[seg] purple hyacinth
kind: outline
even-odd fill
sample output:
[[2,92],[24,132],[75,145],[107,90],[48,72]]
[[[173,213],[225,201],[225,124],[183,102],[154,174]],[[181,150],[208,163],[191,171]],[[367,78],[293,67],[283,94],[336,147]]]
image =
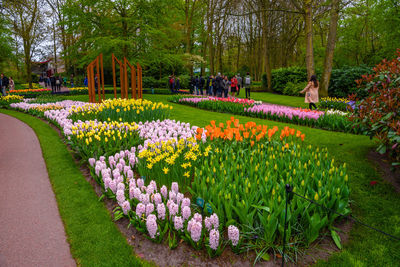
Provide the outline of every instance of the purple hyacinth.
[[154,193],[155,190],[152,184],[149,184],[146,189],[146,193],[150,195]]
[[127,215],[128,211],[132,210],[131,209],[129,201],[124,201],[121,206],[124,214]]
[[164,184],[161,188],[161,193],[165,200],[166,199],[167,199],[168,190],[166,186]]
[[148,232],[150,236],[150,237],[154,239],[157,233],[157,230],[158,228],[155,215],[152,214],[148,216],[146,222],[146,227]]
[[115,179],[114,181],[113,179],[111,182],[110,180],[109,187],[112,191],[114,193],[116,193],[117,188],[116,183]]
[[146,204],[150,203],[150,198],[149,194],[145,193],[147,194],[142,194],[140,195],[140,199],[139,199],[143,204],[148,205]]
[[120,190],[125,191],[125,184],[121,182],[117,184],[117,190]]
[[141,192],[139,188],[134,188],[134,198],[138,199],[139,200],[140,200]]
[[174,226],[177,231],[181,231],[183,228],[183,221],[182,217],[178,216],[175,216],[174,219]]
[[144,182],[143,179],[139,179],[141,178],[137,179],[137,185],[140,189],[141,188],[144,186]]
[[195,221],[194,223],[193,221],[190,231],[191,237],[194,242],[198,242],[200,240],[202,232],[202,226],[201,222],[199,222]]
[[181,193],[177,193],[176,197],[176,201],[178,205],[179,205],[182,200],[184,197],[185,196]]
[[136,213],[139,218],[141,218],[143,214],[144,214],[146,210],[146,206],[142,203],[139,203],[136,207]]
[[216,250],[217,250],[217,249],[219,245],[219,236],[220,238],[219,231],[217,230],[213,229],[210,231],[209,238],[209,244],[211,249]]
[[193,217],[196,222],[202,223],[202,215],[198,213],[194,214],[194,217]]
[[212,228],[212,221],[210,217],[206,217],[204,221],[205,226],[208,231],[210,231]]
[[164,220],[165,219],[166,209],[164,203],[161,203],[157,205],[157,211],[158,217],[160,220]]
[[189,198],[183,198],[181,205],[181,207],[186,207],[184,206],[189,207],[190,207],[191,202]]
[[150,183],[150,185],[152,185],[154,190],[155,190],[156,193],[157,191],[157,185],[155,181],[153,179]]
[[131,187],[129,190],[129,199],[133,199],[134,197],[134,192],[135,188]]
[[154,204],[152,203],[150,203],[146,205],[146,217],[148,217],[154,210]]
[[186,206],[185,205],[182,209],[182,216],[184,220],[187,220],[191,215],[191,211],[190,207]]
[[171,186],[171,189],[176,195],[179,191],[179,187],[177,182],[173,182]]
[[88,163],[89,161],[90,166],[93,167],[96,161],[94,158],[89,158]]
[[213,226],[214,229],[218,229],[219,225],[219,219],[217,215],[218,214],[213,213],[215,214],[213,214],[210,216],[211,222]]
[[160,194],[158,193],[157,193],[153,195],[153,199],[152,199],[155,205],[157,205],[161,203],[162,203],[162,198]]
[[123,190],[118,190],[116,194],[116,198],[118,202],[119,203],[123,203],[126,199],[125,200],[125,195]]
[[168,208],[169,208],[169,212],[170,216],[175,216],[178,212],[179,206],[173,202],[171,202]]
[[228,228],[228,237],[230,241],[231,241],[233,246],[236,246],[238,244],[239,240],[239,230],[236,226],[230,225]]
[[176,193],[173,191],[169,191],[169,199],[173,201],[176,201]]

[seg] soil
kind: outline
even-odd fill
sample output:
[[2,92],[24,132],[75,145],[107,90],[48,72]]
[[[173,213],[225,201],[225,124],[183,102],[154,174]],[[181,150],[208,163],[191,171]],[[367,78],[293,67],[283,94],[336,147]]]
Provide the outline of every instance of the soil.
[[[210,258],[205,250],[197,251],[184,242],[180,243],[176,249],[171,250],[166,243],[158,244],[151,241],[133,227],[128,227],[129,221],[126,217],[114,222],[127,241],[131,245],[137,256],[158,266],[207,266],[205,267],[220,266],[244,267],[249,266],[276,267],[281,266],[282,257],[279,255],[274,256],[270,254],[271,261],[261,261],[254,265],[253,264],[256,254],[252,252],[238,255],[232,252],[228,246],[227,246],[221,256]],[[324,260],[329,258],[331,254],[339,251],[329,234],[327,234],[315,242],[306,250],[299,255],[296,263],[290,262],[285,263],[285,266],[308,266],[313,264],[318,260]],[[100,186],[91,176],[89,168],[87,164],[82,164],[76,153],[67,145],[68,149],[71,153],[85,178],[92,186],[99,198],[102,194],[102,190]],[[337,232],[340,236],[342,245],[348,241],[351,228],[353,223],[347,220],[342,220],[334,225],[338,230]],[[115,201],[111,199],[103,198],[103,201],[110,214],[113,219],[113,209],[118,206]],[[59,128],[42,118],[42,120],[56,130],[62,140],[65,140]]]
[[389,160],[387,155],[383,155],[373,150],[372,150],[368,153],[367,157],[371,162],[375,163],[377,172],[380,173],[382,178],[387,182],[391,184],[398,193],[400,193],[400,168],[398,165],[396,168],[392,168],[392,167]]

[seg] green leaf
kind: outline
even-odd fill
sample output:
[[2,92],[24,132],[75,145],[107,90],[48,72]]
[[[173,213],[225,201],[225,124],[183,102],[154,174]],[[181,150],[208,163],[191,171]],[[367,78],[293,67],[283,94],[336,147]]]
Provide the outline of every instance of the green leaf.
[[331,236],[337,247],[341,250],[342,248],[340,236],[338,235],[336,231],[332,230],[331,231]]
[[270,208],[266,206],[250,205],[253,207],[257,209],[261,209],[266,211],[269,212],[270,212]]
[[270,259],[270,255],[268,253],[264,253],[262,257],[261,258],[266,261],[269,261]]

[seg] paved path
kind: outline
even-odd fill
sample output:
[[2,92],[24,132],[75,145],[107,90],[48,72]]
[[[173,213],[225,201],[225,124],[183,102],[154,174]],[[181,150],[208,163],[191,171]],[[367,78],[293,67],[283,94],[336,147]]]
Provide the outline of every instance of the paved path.
[[63,224],[61,220],[53,191],[48,176],[38,139],[31,128],[17,119],[0,113],[0,267],[16,266],[20,267],[29,266],[76,266],[75,262],[71,255],[69,246],[67,242]]

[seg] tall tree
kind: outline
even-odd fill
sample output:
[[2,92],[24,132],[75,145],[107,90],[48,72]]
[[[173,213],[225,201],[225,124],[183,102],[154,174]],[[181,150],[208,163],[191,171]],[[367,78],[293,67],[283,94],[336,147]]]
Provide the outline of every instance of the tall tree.
[[328,96],[328,90],[332,69],[334,53],[335,45],[336,43],[337,27],[339,15],[340,0],[332,0],[330,16],[331,16],[328,36],[326,49],[325,54],[324,66],[320,84],[320,88],[321,96]]
[[29,83],[29,87],[32,88],[32,78],[31,74],[32,65],[31,63],[32,57],[39,42],[42,40],[43,36],[41,29],[44,24],[43,18],[40,9],[43,8],[44,4],[42,0],[5,0],[4,5],[7,11],[7,15],[9,16],[12,23],[12,27],[14,34],[20,38],[23,44],[26,81]]

